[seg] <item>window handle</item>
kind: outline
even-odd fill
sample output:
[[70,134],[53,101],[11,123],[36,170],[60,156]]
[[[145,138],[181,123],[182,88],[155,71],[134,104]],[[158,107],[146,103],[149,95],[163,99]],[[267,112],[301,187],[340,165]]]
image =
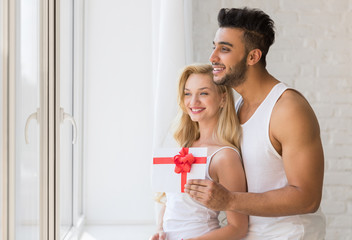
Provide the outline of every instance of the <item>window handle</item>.
[[26,121],[25,128],[25,140],[26,144],[29,144],[28,137],[28,128],[29,124],[32,119],[36,119],[38,124],[39,124],[40,118],[40,108],[37,108],[37,112],[35,112],[29,115],[29,116]]
[[66,120],[70,121],[73,126],[74,130],[73,135],[73,139],[72,144],[75,144],[77,141],[77,127],[76,123],[74,119],[70,114],[66,113],[65,113],[63,108],[60,108],[60,118],[61,124]]

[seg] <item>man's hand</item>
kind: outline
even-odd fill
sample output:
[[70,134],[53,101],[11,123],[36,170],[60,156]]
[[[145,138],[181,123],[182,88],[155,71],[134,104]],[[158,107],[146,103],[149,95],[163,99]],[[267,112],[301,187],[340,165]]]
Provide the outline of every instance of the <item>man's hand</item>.
[[224,211],[229,210],[230,203],[233,198],[233,194],[220,184],[210,180],[204,179],[190,179],[185,186],[185,192],[187,193],[194,199],[207,207],[216,211]]

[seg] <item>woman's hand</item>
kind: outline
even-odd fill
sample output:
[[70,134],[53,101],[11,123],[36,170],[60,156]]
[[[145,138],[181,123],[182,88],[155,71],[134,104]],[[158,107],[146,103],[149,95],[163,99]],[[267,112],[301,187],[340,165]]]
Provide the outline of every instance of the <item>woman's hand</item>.
[[151,237],[150,238],[149,240],[166,240],[166,234],[162,231],[159,232],[155,234]]

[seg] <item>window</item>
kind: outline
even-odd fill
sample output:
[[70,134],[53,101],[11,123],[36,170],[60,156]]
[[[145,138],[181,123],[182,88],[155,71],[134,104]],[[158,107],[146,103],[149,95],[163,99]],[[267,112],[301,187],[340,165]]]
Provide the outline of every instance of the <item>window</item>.
[[[0,37],[6,57],[1,54],[1,62],[6,63],[5,71],[1,71],[0,81],[6,83],[5,89],[1,83],[1,101],[3,101],[2,94],[6,92],[6,102],[0,106],[0,121],[5,121],[7,131],[1,131],[1,142],[5,136],[6,148],[0,143],[6,155],[0,162],[1,176],[1,184],[6,180],[6,184],[1,189],[1,203],[2,211],[6,208],[6,219],[1,217],[1,236],[5,239],[23,240],[21,239],[35,240],[70,239],[77,236],[82,220],[82,183],[79,179],[82,175],[81,142],[83,137],[77,138],[76,144],[71,143],[77,134],[77,124],[81,130],[82,97],[74,95],[83,93],[76,88],[82,88],[81,72],[75,67],[82,67],[82,56],[76,50],[81,52],[82,44],[75,40],[73,31],[75,22],[75,31],[82,32],[82,26],[78,24],[78,18],[74,20],[74,8],[78,12],[83,11],[83,7],[73,7],[82,3],[82,1],[61,1],[61,6],[50,0],[1,0],[0,3],[6,3],[6,7],[0,6],[1,13],[0,17],[4,15],[8,16],[3,26],[6,31],[1,33]],[[81,121],[76,124],[73,114]],[[59,12],[62,21],[57,21]]]
[[[3,189],[3,142],[2,144],[3,136],[3,128],[2,130],[3,124],[3,107],[2,109],[3,103],[3,63],[2,59],[3,57],[3,51],[2,53],[3,45],[3,20],[2,22],[3,16],[3,4],[2,0],[0,0],[0,52],[1,50],[0,59],[0,216],[4,216],[3,215],[2,213],[3,207],[3,193],[2,195]],[[2,233],[2,217],[0,219],[0,233]],[[2,234],[0,234],[0,240],[2,240]]]

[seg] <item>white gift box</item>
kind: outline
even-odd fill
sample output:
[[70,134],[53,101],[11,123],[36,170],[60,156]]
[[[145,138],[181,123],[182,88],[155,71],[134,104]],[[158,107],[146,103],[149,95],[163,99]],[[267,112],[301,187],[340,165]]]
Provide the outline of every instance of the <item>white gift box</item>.
[[206,166],[207,156],[207,148],[160,148],[155,150],[153,156],[152,179],[152,187],[155,192],[184,192],[184,186],[188,179],[204,179],[205,177]]

